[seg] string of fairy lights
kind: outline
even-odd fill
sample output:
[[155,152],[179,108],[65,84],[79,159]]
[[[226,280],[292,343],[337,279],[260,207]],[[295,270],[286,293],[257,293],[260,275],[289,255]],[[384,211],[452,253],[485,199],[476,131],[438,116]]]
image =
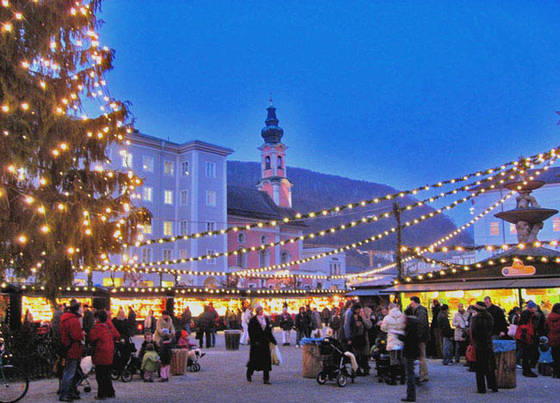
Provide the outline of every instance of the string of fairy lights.
[[[390,193],[370,199],[349,203],[344,205],[336,206],[306,213],[296,213],[291,217],[285,217],[281,220],[275,220],[261,221],[241,226],[232,226],[224,229],[167,237],[145,240],[140,240],[133,245],[137,247],[153,244],[159,244],[181,240],[198,239],[203,237],[223,235],[231,232],[248,231],[256,228],[275,227],[281,224],[287,224],[307,219],[312,219],[337,214],[345,210],[350,210],[357,208],[405,197],[407,195],[415,195],[420,192],[442,187],[449,184],[466,181],[473,177],[479,177],[492,174],[496,172],[503,171],[509,166],[514,166],[516,170],[521,161],[516,160],[507,162],[498,167],[491,168],[484,170],[471,173],[459,177],[437,182],[433,184],[421,186],[413,189]],[[555,147],[544,153],[539,153],[524,159],[521,163],[536,162],[541,162],[550,157],[560,150],[560,147]],[[134,246],[125,244],[124,246]]]
[[[415,247],[414,250],[416,254],[422,256],[426,253],[433,252],[435,247],[443,244],[455,237],[491,212],[515,194],[515,191],[511,191],[467,222],[460,227],[423,248],[419,247]],[[362,277],[366,277],[372,275],[381,273],[392,269],[396,267],[396,263],[391,263],[378,268],[364,271],[359,273],[355,273],[351,275],[353,278]],[[555,162],[558,157],[554,157],[543,167],[543,171],[548,170],[551,165]],[[402,263],[407,263],[415,258],[411,256],[408,256],[403,259]],[[531,180],[542,174],[542,171],[537,170]],[[405,252],[411,247],[403,246],[401,251]],[[455,247],[457,251],[462,251],[462,246]],[[442,250],[446,248],[450,249],[446,247],[442,247]]]
[[[248,276],[255,277],[259,273],[270,270],[267,266],[266,268],[250,269],[254,271],[241,271],[229,273],[219,272],[206,272],[184,271],[179,271],[182,273],[192,275],[229,275]],[[312,260],[318,258],[324,257],[332,254],[339,253],[344,250],[347,250],[353,247],[358,247],[376,238],[376,235],[363,241],[358,242],[354,244],[348,245],[332,251],[312,256],[308,259]],[[393,263],[387,267],[361,273],[357,273],[341,275],[327,276],[326,277],[332,279],[337,279],[367,276],[378,273],[391,267],[395,267]],[[496,207],[507,198],[502,198],[484,212],[471,220],[472,221],[453,233],[445,237],[454,236],[458,233],[474,223],[478,219]],[[122,269],[132,272],[139,270],[131,267],[125,268],[123,267],[113,271],[122,271]],[[300,261],[294,261],[283,264],[283,268],[287,268],[289,265],[300,263]],[[162,268],[148,268],[148,270],[153,270],[156,272],[164,272]],[[324,278],[326,276],[316,275],[310,275],[306,278]],[[482,188],[477,192],[472,194],[468,199],[482,193]],[[111,270],[116,268],[108,266],[103,269],[107,270]],[[446,206],[439,211],[443,211],[447,207],[451,208],[453,207]],[[272,267],[277,268],[281,265],[273,265]],[[451,206],[458,204],[455,201]],[[377,234],[377,237],[381,235],[384,234]],[[173,269],[169,269],[170,273]]]
[[[299,236],[247,248],[243,247],[238,249],[191,257],[138,263],[133,263],[130,267],[144,267],[150,265],[164,265],[193,262],[211,259],[215,259],[219,257],[235,256],[250,252],[258,251],[277,246],[281,246],[299,241],[321,237],[361,225],[374,222],[394,215],[393,211],[386,212],[372,216],[362,216],[359,220],[355,220],[338,225],[330,228]],[[505,177],[510,173],[520,171],[517,165],[511,169],[506,171],[502,171],[498,177],[502,178],[498,181],[496,176],[494,176],[445,192],[439,194],[418,202],[400,208],[401,211],[411,210],[442,198],[450,195],[454,195],[462,191],[470,190],[475,186],[479,186],[486,181],[491,183],[488,187],[477,189],[476,195],[495,188],[497,183],[501,184],[505,183]],[[405,222],[404,226],[406,227],[417,224],[425,218],[430,216],[433,212]],[[540,155],[538,161],[545,161],[552,157],[556,151],[544,155]],[[102,265],[97,267],[105,270],[108,268],[119,268],[125,265]],[[530,160],[525,160],[525,164],[529,166],[534,166]],[[457,204],[452,204],[443,208],[449,210]],[[441,214],[440,208],[436,212]],[[511,179],[516,178],[512,174]],[[392,228],[390,232],[395,232]],[[94,270],[92,267],[87,269]]]
[[[83,110],[80,95],[84,91],[89,98],[96,99],[103,114],[92,119],[106,119],[107,124],[95,133],[88,129],[85,136],[89,139],[105,140],[110,139],[119,143],[125,141],[125,133],[133,132],[133,127],[123,122],[123,104],[110,96],[101,66],[112,56],[112,50],[100,44],[99,36],[88,19],[94,14],[89,5],[76,0],[68,10],[68,17],[74,17],[81,26],[88,27],[84,35],[80,29],[74,30],[71,44],[78,47],[80,55],[79,66],[84,68],[70,76],[67,85],[68,94],[61,97],[53,112],[56,115],[66,115],[78,118],[85,122],[92,120]],[[60,38],[53,37],[50,41],[49,52],[34,60],[21,60],[20,68],[28,72],[31,77],[37,81],[37,87],[44,91],[48,89],[50,80],[57,80],[62,67],[57,61],[57,52],[66,46]],[[43,202],[36,196],[11,185],[12,190],[17,191],[28,206],[36,205],[35,211],[44,218],[38,232],[45,235],[51,232],[47,219],[49,214],[64,214],[68,207],[66,203],[59,203],[52,205]],[[17,9],[17,4],[6,0],[0,0],[0,6],[9,11],[10,17],[0,23],[0,30],[3,35],[15,35],[26,26],[27,19],[22,9]],[[129,184],[124,189],[124,195],[131,195],[135,187],[141,184],[141,180],[131,171],[124,173],[113,171],[99,164],[92,168],[107,181],[116,178],[129,180]],[[94,216],[104,223],[109,217],[125,213],[129,208],[128,203],[123,203],[119,211],[104,211],[100,212],[84,211],[83,231],[86,236],[92,235],[91,220]],[[16,113],[34,113],[33,106],[29,101],[4,99],[0,109],[3,114]],[[25,179],[25,168],[11,162],[6,168],[7,173],[13,174],[21,181]],[[55,158],[71,150],[71,146],[66,140],[51,149],[51,155]],[[29,236],[23,232],[16,236],[16,242],[23,245],[28,242]],[[69,256],[80,251],[79,246],[67,245],[66,250]],[[119,229],[122,220],[118,220],[116,232],[112,235],[118,239],[123,239]],[[38,188],[48,185],[46,177],[38,177]],[[33,0],[26,4],[38,6],[44,5],[38,0]],[[10,132],[4,129],[1,135],[9,136]],[[5,194],[4,190],[0,187],[0,198]],[[40,261],[35,267],[40,267]]]

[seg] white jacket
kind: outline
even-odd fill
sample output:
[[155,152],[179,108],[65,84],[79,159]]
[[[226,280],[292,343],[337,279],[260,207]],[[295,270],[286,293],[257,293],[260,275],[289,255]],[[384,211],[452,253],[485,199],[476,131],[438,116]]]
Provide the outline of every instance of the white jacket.
[[454,340],[457,341],[464,341],[465,339],[463,336],[464,332],[462,331],[467,329],[467,320],[468,314],[466,310],[462,316],[460,312],[456,312],[453,318],[452,323],[453,327],[455,328],[454,333]]
[[395,307],[390,310],[387,316],[383,320],[380,327],[382,331],[387,332],[387,350],[389,351],[402,349],[404,345],[403,341],[399,339],[399,335],[405,335],[406,319],[404,314],[399,310],[401,309]]
[[242,326],[244,327],[248,327],[248,324],[252,316],[252,313],[250,309],[246,309],[243,314],[242,317]]

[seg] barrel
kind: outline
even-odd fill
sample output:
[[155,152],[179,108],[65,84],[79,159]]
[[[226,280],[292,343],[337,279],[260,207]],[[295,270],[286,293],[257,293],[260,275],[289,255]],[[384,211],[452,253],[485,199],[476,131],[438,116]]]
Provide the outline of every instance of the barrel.
[[226,350],[239,350],[240,340],[241,334],[242,332],[238,330],[225,330],[224,332],[225,338],[225,342]]
[[171,375],[183,375],[187,372],[188,352],[186,349],[171,349],[171,356],[170,371]]
[[319,346],[316,344],[304,344],[302,347],[302,373],[303,377],[308,378],[316,378],[318,374],[322,368],[321,364]]
[[494,351],[496,363],[496,382],[498,388],[516,388],[516,344],[514,340],[494,340]]

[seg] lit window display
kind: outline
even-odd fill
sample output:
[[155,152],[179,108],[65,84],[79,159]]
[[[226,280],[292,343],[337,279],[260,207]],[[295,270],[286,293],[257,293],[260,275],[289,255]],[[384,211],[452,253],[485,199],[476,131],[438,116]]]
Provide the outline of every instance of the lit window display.
[[129,306],[131,306],[137,315],[137,320],[144,320],[148,314],[150,309],[153,311],[156,318],[160,317],[166,306],[166,298],[123,298],[111,297],[111,310],[113,317],[116,317],[119,310],[122,307],[127,315]]
[[336,295],[335,296],[323,297],[293,298],[255,298],[251,300],[253,305],[260,304],[264,309],[265,313],[270,314],[277,314],[281,313],[285,303],[288,307],[288,312],[293,313],[298,313],[300,307],[305,307],[306,305],[310,305],[311,309],[316,308],[320,311],[326,308],[331,309],[335,306],[339,306],[345,302],[346,298]]
[[522,297],[524,302],[531,300],[540,305],[542,310],[546,314],[551,311],[552,307],[555,303],[560,303],[560,288],[549,288],[547,289],[522,289]]
[[[50,322],[53,314],[53,310],[46,298],[38,297],[22,296],[22,322],[28,309],[33,317],[33,322]],[[69,305],[71,299],[75,299],[82,304],[87,304],[91,306],[92,302],[91,298],[87,297],[63,297],[56,300],[58,304],[65,304]]]
[[219,299],[209,298],[204,300],[193,298],[186,298],[176,297],[174,300],[174,308],[176,316],[180,316],[187,306],[188,306],[194,318],[195,317],[199,316],[203,311],[205,305],[212,303],[218,315],[225,316],[226,311],[229,307],[230,310],[237,311],[237,309],[241,309],[241,299]]
[[451,317],[457,310],[458,303],[463,303],[465,309],[479,301],[483,300],[485,296],[489,296],[493,303],[501,307],[507,313],[514,307],[519,305],[519,297],[517,289],[496,289],[494,290],[466,290],[444,291],[423,292],[401,293],[401,299],[403,306],[407,306],[410,302],[410,297],[417,296],[420,298],[422,305],[428,308],[428,312],[431,321],[431,305],[433,300],[436,299],[442,304],[448,304]]

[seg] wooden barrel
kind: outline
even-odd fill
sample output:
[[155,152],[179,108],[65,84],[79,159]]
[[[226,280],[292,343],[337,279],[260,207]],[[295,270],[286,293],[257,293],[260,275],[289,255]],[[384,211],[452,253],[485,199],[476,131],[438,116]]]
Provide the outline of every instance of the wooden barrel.
[[496,380],[498,388],[516,388],[516,353],[514,349],[513,351],[497,352],[495,353],[496,365]]
[[225,344],[226,350],[239,350],[241,331],[237,330],[226,330],[224,331],[225,339]]
[[321,364],[320,357],[319,346],[314,344],[306,344],[302,346],[302,373],[303,377],[310,378],[316,378],[317,374],[321,371]]
[[187,371],[188,353],[186,349],[171,349],[171,356],[170,371],[171,375],[184,375]]

